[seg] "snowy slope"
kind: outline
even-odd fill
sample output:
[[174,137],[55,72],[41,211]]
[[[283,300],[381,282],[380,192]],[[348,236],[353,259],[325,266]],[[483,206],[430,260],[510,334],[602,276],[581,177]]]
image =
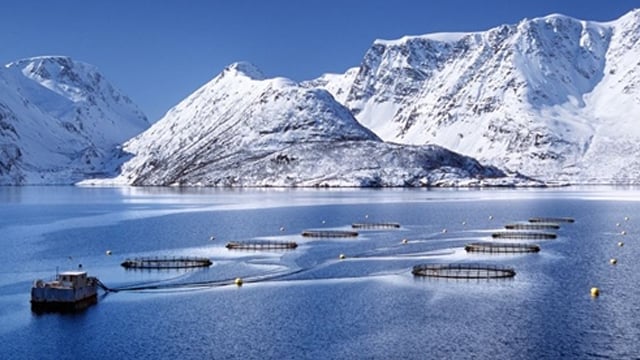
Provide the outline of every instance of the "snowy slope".
[[330,92],[339,103],[343,103],[347,100],[349,86],[352,84],[359,71],[358,67],[348,69],[344,74],[325,74],[316,79],[302,82],[300,85],[304,87],[313,88],[322,88]]
[[115,170],[115,165],[110,163],[120,144],[147,128],[149,124],[143,113],[125,96],[117,90],[92,66],[63,57],[38,57],[14,62],[0,69],[0,171],[0,184],[9,185],[34,184],[70,184],[89,176]]
[[343,75],[331,75],[305,84],[326,89],[351,110],[358,120],[386,141],[413,144],[436,144],[492,164],[539,178],[586,183],[640,183],[640,122],[633,114],[640,110],[640,43],[640,10],[634,10],[616,21],[605,23],[583,21],[556,14],[502,26],[484,32],[439,34],[406,37],[396,40],[377,40],[367,52],[354,77],[352,69]]
[[590,140],[584,150],[584,160],[577,165],[583,179],[598,181],[603,178],[610,182],[626,184],[640,182],[640,119],[638,115],[640,111],[640,11],[634,11],[614,22],[607,24],[612,30],[610,45],[605,56],[604,77],[591,92],[585,96],[586,110],[592,118],[594,131]]
[[285,78],[265,79],[261,72],[249,63],[235,63],[173,108],[148,130],[125,144],[124,151],[134,156],[122,166],[122,171],[118,178],[86,181],[82,184],[178,185],[185,186],[424,186],[479,185],[484,184],[507,185],[526,180],[504,176],[501,171],[491,167],[484,167],[474,160],[435,146],[404,146],[384,143],[370,131],[358,124],[348,110],[335,101],[326,90],[304,88]]

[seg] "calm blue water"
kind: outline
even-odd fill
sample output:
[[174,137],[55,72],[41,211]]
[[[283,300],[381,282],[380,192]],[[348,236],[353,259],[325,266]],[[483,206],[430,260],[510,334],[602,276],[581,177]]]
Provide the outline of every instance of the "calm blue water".
[[[556,359],[640,359],[640,188],[597,188],[462,190],[341,190],[92,189],[67,187],[0,188],[0,359],[122,359],[283,358]],[[76,268],[78,264],[112,288],[160,284],[161,290],[125,291],[103,295],[98,304],[80,313],[36,315],[30,311],[29,292],[33,279],[52,277],[56,271]],[[543,250],[539,254],[506,255],[467,254],[462,248],[466,243],[490,239],[490,233],[509,222],[525,220],[532,216],[568,216],[576,218],[575,224],[563,224],[556,240],[538,240]],[[451,280],[414,278],[410,271],[415,264],[469,262],[512,266],[518,274],[510,280]],[[119,265],[126,257],[192,255],[211,257],[213,267],[195,271],[126,271]],[[356,239],[310,239],[299,236],[303,229],[350,229],[351,222],[392,221],[402,224],[401,229],[362,231]],[[297,241],[300,247],[292,251],[230,251],[223,247],[227,241],[259,239]],[[588,294],[591,286],[599,286],[602,295],[595,299]],[[245,286],[224,285],[237,277],[245,278]],[[608,260],[615,257],[619,263],[613,267]]]

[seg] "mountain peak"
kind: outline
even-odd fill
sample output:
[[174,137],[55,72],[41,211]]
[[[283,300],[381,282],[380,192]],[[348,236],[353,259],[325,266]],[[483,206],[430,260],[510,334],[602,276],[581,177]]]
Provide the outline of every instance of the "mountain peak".
[[635,23],[639,23],[640,21],[640,8],[636,8],[631,10],[616,20],[614,20],[615,22],[624,23],[630,23],[628,22]]
[[259,68],[253,64],[249,62],[243,61],[239,61],[229,65],[224,69],[224,73],[230,73],[245,76],[251,79],[256,80],[264,80],[265,76]]
[[405,45],[414,41],[422,41],[445,42],[456,42],[460,40],[466,36],[474,34],[470,32],[442,32],[440,33],[435,33],[420,35],[404,36],[398,39],[392,40],[377,39],[374,41],[374,45],[392,46],[400,46]]
[[563,19],[578,20],[568,15],[567,15],[559,13],[552,13],[545,16],[534,18],[529,21],[552,21],[556,19],[560,19],[565,20]]
[[78,61],[66,56],[39,56],[19,60],[6,65],[7,68],[15,68],[20,70],[25,76],[37,78],[43,80],[62,78],[74,72],[93,73],[97,73],[98,69],[91,65]]
[[147,131],[126,143],[122,149],[132,156],[122,164],[120,173],[116,178],[89,180],[83,184],[122,184],[152,186],[423,186],[449,186],[457,184],[481,184],[488,178],[504,182],[504,173],[494,168],[485,168],[475,161],[438,147],[414,147],[383,143],[377,136],[357,122],[348,109],[341,105],[325,90],[305,87],[283,78],[256,81],[238,75],[255,68],[233,64],[218,77],[182,101]]
[[15,61],[0,70],[0,128],[9,130],[0,132],[1,153],[0,166],[0,184],[70,184],[90,174],[114,171],[114,165],[110,163],[114,153],[118,153],[119,144],[146,129],[149,125],[146,117],[128,97],[116,89],[98,71],[96,67],[61,56],[42,56]]
[[67,67],[72,67],[75,61],[68,56],[60,55],[45,55],[41,56],[37,56],[20,59],[12,62],[7,65],[7,67],[11,67],[15,66],[19,67],[31,63],[49,64],[56,63],[62,66]]

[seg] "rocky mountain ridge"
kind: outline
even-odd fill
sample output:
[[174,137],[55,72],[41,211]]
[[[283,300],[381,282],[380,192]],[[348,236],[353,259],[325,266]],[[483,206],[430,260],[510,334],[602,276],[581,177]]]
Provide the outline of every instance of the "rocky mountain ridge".
[[536,178],[582,183],[640,183],[640,125],[633,115],[640,110],[640,10],[635,10],[614,21],[605,23],[584,21],[556,14],[534,19],[526,19],[517,24],[500,26],[484,32],[432,34],[406,37],[396,40],[376,40],[364,56],[361,65],[342,74],[327,75],[304,85],[324,88],[349,109],[359,121],[386,141],[410,144],[436,144],[496,166],[519,171]]
[[87,183],[91,184],[198,186],[439,186],[540,185],[531,178],[552,182],[588,184],[640,184],[640,124],[635,115],[640,109],[640,10],[635,10],[612,22],[588,22],[556,14],[473,33],[442,33],[375,41],[360,65],[340,74],[330,74],[299,84],[284,78],[266,78],[259,69],[247,62],[235,63],[173,108],[152,127],[132,101],[109,84],[95,67],[60,56],[30,58],[0,67],[0,185]]
[[147,131],[126,143],[122,149],[133,157],[123,165],[120,174],[117,178],[88,180],[82,183],[95,185],[184,186],[214,186],[237,187],[270,186],[290,187],[307,186],[452,186],[510,185],[534,181],[515,176],[507,176],[496,168],[483,166],[476,161],[436,146],[410,146],[384,143],[373,133],[359,124],[344,106],[340,106],[326,90],[304,88],[285,78],[265,79],[259,70],[249,63],[235,63],[173,108]]
[[0,69],[0,185],[68,184],[90,177],[115,171],[118,165],[113,156],[120,153],[118,147],[125,141],[149,127],[147,118],[130,99],[113,87],[95,67],[60,55],[25,59],[11,63]]

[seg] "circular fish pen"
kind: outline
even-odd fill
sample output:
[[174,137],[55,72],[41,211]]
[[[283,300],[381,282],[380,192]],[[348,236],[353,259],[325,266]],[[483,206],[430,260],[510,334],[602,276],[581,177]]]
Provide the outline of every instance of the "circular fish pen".
[[354,223],[352,224],[352,228],[357,229],[388,229],[399,228],[401,227],[399,223],[386,222],[383,222],[379,223]]
[[541,223],[539,222],[546,223],[571,223],[575,222],[575,219],[568,217],[533,217],[529,219],[530,224],[531,223]]
[[170,258],[164,257],[139,257],[141,258],[127,259],[120,265],[127,269],[182,269],[189,268],[208,267],[212,265],[211,260],[207,258],[193,257],[174,257]]
[[540,246],[534,244],[512,243],[486,242],[479,242],[475,243],[466,244],[465,249],[467,252],[488,253],[535,253],[540,251]]
[[542,230],[549,229],[556,230],[560,228],[560,225],[556,223],[539,222],[535,223],[516,223],[504,225],[505,229],[512,230]]
[[413,267],[412,272],[414,276],[437,278],[464,279],[488,279],[507,278],[514,277],[516,273],[513,268],[503,267],[496,265],[474,264],[421,264]]
[[532,232],[510,231],[503,232],[494,232],[492,235],[493,238],[502,239],[530,240],[543,240],[554,239],[558,237],[555,233],[541,232]]
[[225,247],[230,250],[291,250],[297,248],[298,244],[294,242],[268,241],[231,241],[226,244]]
[[344,231],[322,230],[304,230],[301,235],[304,237],[328,238],[338,238],[357,237],[359,232],[353,231]]

